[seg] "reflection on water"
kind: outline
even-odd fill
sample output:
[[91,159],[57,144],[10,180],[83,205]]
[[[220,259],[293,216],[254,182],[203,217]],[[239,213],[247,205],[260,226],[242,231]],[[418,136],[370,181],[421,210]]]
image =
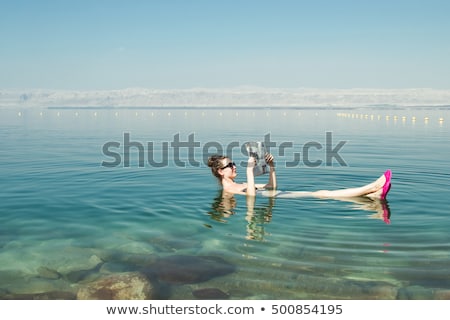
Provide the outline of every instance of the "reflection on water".
[[391,212],[388,202],[388,200],[384,199],[383,200],[379,199],[373,199],[365,197],[360,197],[356,198],[349,199],[347,200],[355,205],[351,206],[355,209],[369,211],[374,212],[368,217],[375,219],[379,219],[383,221],[387,224],[390,224]]
[[[247,232],[246,239],[262,241],[269,235],[265,230],[264,226],[270,222],[272,218],[272,210],[275,203],[275,198],[267,198],[267,205],[255,205],[256,199],[253,197],[247,197],[246,202],[247,207],[245,219],[247,222],[246,228]],[[237,201],[234,195],[220,190],[218,196],[213,200],[212,209],[208,213],[213,220],[223,223],[227,223],[228,219],[232,217],[236,212]]]
[[[276,197],[267,197],[267,204],[260,203],[256,205],[256,197],[245,197],[246,207],[246,214],[245,219],[248,223],[246,228],[247,232],[246,239],[253,240],[262,241],[271,233],[265,232],[265,225],[271,222],[272,218],[272,212],[275,205]],[[350,198],[342,198],[337,200],[347,203],[352,209],[371,212],[368,216],[371,219],[377,219],[382,220],[385,224],[390,224],[391,212],[387,199],[377,199],[365,197],[354,197]],[[232,216],[236,214],[237,200],[235,195],[220,190],[217,197],[215,197],[210,210],[208,213],[213,220],[223,223],[227,223]]]
[[[175,299],[213,298],[248,299],[449,299],[450,285],[450,247],[448,210],[449,148],[448,109],[366,109],[362,110],[248,109],[237,110],[187,109],[178,110],[152,109],[119,109],[110,110],[54,109],[1,110],[0,137],[2,142],[0,222],[0,299],[37,299],[152,298]],[[132,139],[144,143],[150,141],[160,147],[178,134],[184,142],[192,132],[201,145],[213,140],[223,146],[233,141],[242,142],[259,139],[268,133],[275,143],[292,142],[292,148],[277,156],[277,176],[281,190],[318,190],[357,186],[369,182],[388,168],[393,170],[393,184],[387,202],[365,198],[340,199],[290,199],[257,197],[250,201],[245,197],[222,194],[206,166],[176,166],[171,158],[167,167],[137,166],[136,148],[132,150],[130,167],[105,168],[100,165],[105,158],[101,146],[108,141],[121,141],[124,132],[130,132]],[[348,165],[309,167],[300,162],[294,168],[281,165],[292,160],[292,155],[310,141],[323,142],[326,132],[333,132],[333,142],[347,141],[340,154]],[[102,296],[109,289],[108,284],[139,283],[141,295],[135,296],[125,290]],[[323,150],[317,150],[310,160],[321,159]]]
[[265,224],[267,224],[271,221],[272,217],[272,210],[275,203],[274,198],[269,198],[266,206],[255,206],[255,198],[251,197],[252,198],[247,199],[247,212],[246,216],[247,226],[247,234],[246,239],[255,240],[261,241],[271,234],[265,231]]

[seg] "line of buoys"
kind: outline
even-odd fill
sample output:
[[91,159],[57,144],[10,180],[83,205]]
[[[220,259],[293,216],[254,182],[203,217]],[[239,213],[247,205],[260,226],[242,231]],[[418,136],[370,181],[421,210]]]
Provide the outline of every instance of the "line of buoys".
[[[379,115],[367,114],[343,113],[337,113],[337,116],[340,117],[355,119],[366,119],[375,120],[373,119],[382,120],[383,116]],[[390,121],[391,119],[395,122],[397,122],[400,118],[402,122],[402,123],[406,123],[408,119],[408,117],[404,115],[399,118],[399,116],[397,115],[384,115],[384,118],[386,121]],[[429,123],[431,119],[429,116],[426,116],[423,118],[425,123]],[[417,121],[417,117],[415,116],[411,116],[411,122],[415,123]],[[442,125],[444,121],[444,118],[439,116],[438,121]]]
[[[387,121],[394,120],[392,121],[397,122],[400,118],[404,125],[409,119],[414,124],[420,119],[415,115],[409,117],[405,115],[401,116],[395,115],[367,114],[357,113],[337,113],[338,117],[355,119],[374,120],[380,120],[384,118]],[[427,124],[433,119],[429,116],[424,116],[423,119],[424,123]],[[444,122],[444,117],[441,116],[437,118],[437,122],[442,126]],[[101,112],[95,111],[91,114],[95,117],[99,116]],[[18,111],[16,116],[21,117],[25,115],[22,111]],[[63,115],[60,111],[56,111],[56,117],[60,117]],[[80,117],[80,113],[76,111],[72,114],[76,117]],[[220,111],[217,113],[219,117],[223,117],[224,115],[222,111]],[[282,116],[287,117],[288,113],[286,111],[282,111]],[[270,117],[271,113],[269,111],[265,111],[266,117]],[[46,113],[40,111],[38,116],[43,117]],[[202,110],[201,115],[202,117],[206,116],[206,112]],[[168,118],[172,116],[172,112],[169,111],[167,114]],[[152,111],[150,114],[151,118],[155,116],[155,113]],[[119,112],[114,112],[115,117],[119,117]],[[240,113],[236,111],[234,116],[239,117]],[[189,114],[186,110],[183,116],[187,117]],[[256,116],[256,112],[254,110],[251,115],[254,117]],[[135,115],[137,117],[141,115],[136,110]],[[301,117],[301,112],[298,112],[298,116]],[[313,115],[317,116],[320,114],[316,113]]]

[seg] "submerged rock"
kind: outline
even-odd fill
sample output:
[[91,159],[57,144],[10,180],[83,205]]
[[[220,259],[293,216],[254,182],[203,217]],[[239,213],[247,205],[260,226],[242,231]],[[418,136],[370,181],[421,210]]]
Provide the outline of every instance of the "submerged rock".
[[15,295],[28,295],[31,297],[35,295],[44,294],[50,294],[62,292],[71,292],[76,293],[76,289],[68,282],[61,278],[57,279],[52,279],[44,278],[38,275],[15,274],[11,274],[11,277],[6,281],[3,280],[6,278],[0,277],[0,282],[3,290],[1,291]]
[[444,289],[437,289],[434,293],[433,299],[440,300],[450,300],[450,290]]
[[434,298],[433,295],[433,291],[434,290],[415,285],[411,286],[410,286],[399,289],[398,296],[397,298],[400,300],[430,300]]
[[134,272],[141,267],[144,267],[157,261],[158,256],[153,254],[138,254],[122,252],[115,252],[114,254],[109,256],[106,262],[113,263],[119,263],[123,265],[128,265],[128,268],[133,269]]
[[60,251],[64,253],[53,255],[47,258],[45,262],[40,265],[46,267],[50,269],[56,270],[59,274],[64,275],[81,270],[90,270],[100,265],[104,261],[91,249],[80,248],[72,247],[65,248],[61,248]]
[[128,273],[123,273],[111,275],[85,285],[81,286],[77,294],[77,300],[139,300],[152,299],[155,293],[154,292],[152,283],[143,275],[137,272],[130,272]]
[[44,266],[40,266],[37,270],[39,276],[46,279],[58,279],[62,276],[55,270]]
[[192,293],[195,298],[206,300],[206,299],[217,300],[224,300],[229,298],[229,295],[221,290],[216,288],[205,288],[201,289],[195,290]]
[[56,291],[52,291],[50,292],[39,293],[21,294],[13,294],[11,293],[3,295],[3,297],[0,293],[0,299],[5,300],[75,300],[77,295],[71,292],[60,291],[62,292]]
[[150,277],[156,277],[161,280],[171,284],[189,284],[203,282],[215,277],[226,275],[235,271],[235,267],[221,258],[209,256],[174,255],[159,259],[158,261],[146,268],[143,272]]
[[185,249],[200,248],[201,242],[197,240],[193,239],[178,238],[160,237],[155,237],[150,240],[151,245],[157,250],[161,252],[174,252]]

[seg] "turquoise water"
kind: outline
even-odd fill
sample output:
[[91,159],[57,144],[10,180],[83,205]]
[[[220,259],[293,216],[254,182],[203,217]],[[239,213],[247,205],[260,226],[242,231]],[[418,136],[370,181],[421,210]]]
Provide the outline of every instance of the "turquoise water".
[[[450,299],[450,237],[449,186],[449,110],[445,108],[377,109],[171,109],[70,109],[64,108],[21,109],[0,110],[1,175],[0,230],[0,299],[15,299],[45,297],[52,299],[76,298],[79,289],[103,277],[132,271],[145,273],[155,285],[155,297],[165,299],[195,299],[198,289],[215,288],[231,299]],[[239,148],[247,141],[264,139],[268,134],[276,146],[270,150],[276,158],[279,189],[306,191],[358,186],[373,181],[389,168],[393,170],[393,184],[385,207],[390,210],[389,224],[384,221],[380,202],[357,199],[346,201],[307,198],[295,199],[274,199],[257,197],[254,209],[249,209],[244,196],[222,200],[218,186],[204,162],[205,153],[229,147],[236,163],[246,159]],[[326,160],[327,131],[331,149],[344,142],[336,157]],[[135,144],[130,147],[129,164],[125,165],[124,134]],[[186,144],[175,155],[173,143],[177,138]],[[120,147],[110,147],[107,155],[101,148],[109,142],[120,143]],[[113,153],[122,160],[118,166],[102,166],[102,162],[112,164],[115,160]],[[143,168],[139,166],[138,144],[142,145]],[[168,143],[168,158],[164,157],[163,143]],[[198,144],[188,149],[189,136]],[[168,163],[161,166],[149,165],[150,158],[157,163]],[[312,146],[305,158],[304,145]],[[240,168],[240,178],[245,177],[245,169]],[[267,177],[256,178],[262,184]],[[295,153],[302,157],[296,162]]]

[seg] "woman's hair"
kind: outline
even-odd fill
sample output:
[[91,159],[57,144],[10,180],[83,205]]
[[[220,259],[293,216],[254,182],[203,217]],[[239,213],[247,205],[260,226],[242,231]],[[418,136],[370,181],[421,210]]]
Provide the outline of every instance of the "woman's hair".
[[227,158],[226,156],[220,155],[214,155],[208,158],[208,165],[211,169],[213,175],[221,181],[222,180],[222,176],[219,174],[218,170],[222,168],[223,166],[222,160]]

